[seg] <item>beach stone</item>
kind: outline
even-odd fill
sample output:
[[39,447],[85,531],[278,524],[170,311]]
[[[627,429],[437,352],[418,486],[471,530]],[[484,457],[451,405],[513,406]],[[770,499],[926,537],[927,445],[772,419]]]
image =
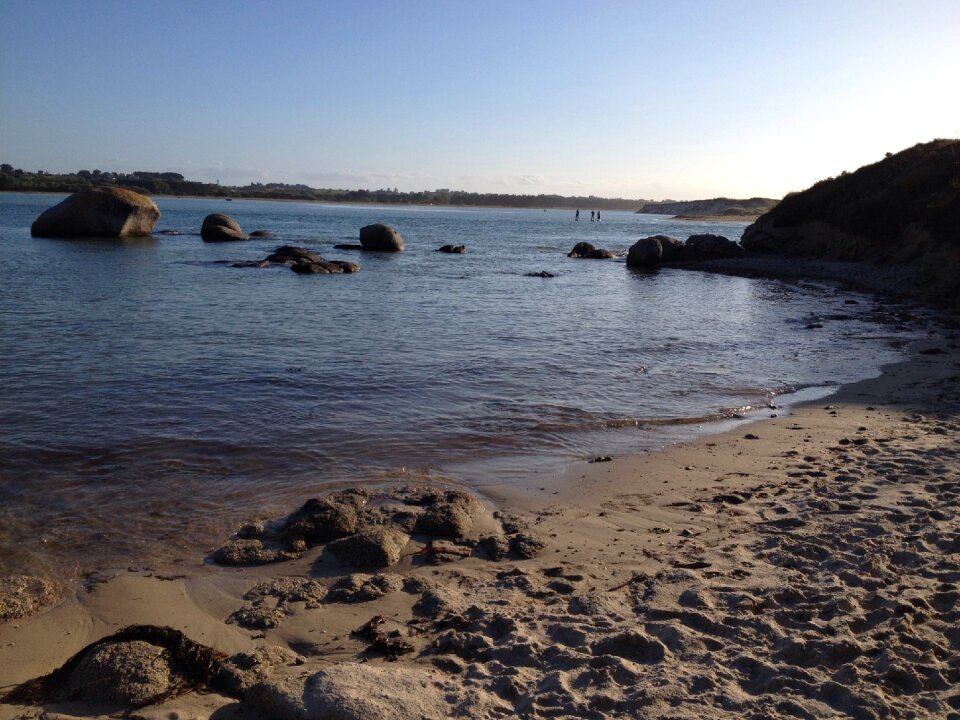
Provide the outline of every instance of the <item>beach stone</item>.
[[389,225],[378,223],[362,227],[360,231],[360,243],[363,250],[385,252],[400,252],[404,250],[404,243],[400,234]]
[[273,607],[262,604],[245,605],[230,615],[225,622],[229,624],[233,623],[247,629],[271,629],[279,626],[285,618],[287,614],[286,610],[279,606]]
[[380,573],[373,576],[357,573],[340,579],[330,590],[328,596],[328,602],[353,603],[371,601],[379,598],[388,593],[398,591],[403,588],[403,581],[399,576]]
[[545,548],[546,544],[540,537],[529,533],[520,533],[509,538],[509,542],[510,550],[519,557],[525,559],[530,559],[535,557]]
[[144,641],[108,642],[91,649],[80,661],[69,677],[68,696],[90,701],[114,702],[135,706],[148,705],[164,697],[180,684],[181,678],[171,670],[169,650]]
[[292,577],[288,576],[262,582],[244,594],[244,599],[256,601],[268,597],[275,597],[281,605],[293,602],[304,602],[307,608],[318,608],[328,592],[326,586],[319,581],[304,577]]
[[285,263],[293,263],[298,261],[319,262],[324,262],[323,258],[318,254],[301,247],[285,245],[277,248],[274,252],[264,259],[269,262],[282,264]]
[[133,237],[150,235],[161,214],[154,201],[142,194],[123,188],[97,188],[77,192],[42,213],[31,226],[31,234],[35,237]]
[[52,605],[61,598],[61,588],[56,584],[43,578],[23,575],[14,575],[8,577],[0,578],[0,623],[30,615],[45,606]]
[[244,694],[253,686],[269,678],[279,667],[295,665],[302,662],[300,656],[285,648],[275,645],[259,646],[252,651],[238,653],[227,658],[222,664],[221,679],[226,689],[239,694]]
[[652,237],[643,238],[634,243],[629,249],[626,262],[629,267],[649,268],[658,266],[663,259],[663,246],[661,240],[661,236],[650,236]]
[[462,538],[468,534],[474,523],[470,506],[463,502],[441,502],[430,507],[418,518],[415,528],[415,532],[439,537]]
[[206,216],[204,220],[201,229],[201,237],[204,241],[211,242],[223,242],[230,241],[247,240],[248,236],[244,234],[239,224],[232,218],[224,214],[217,213]]
[[213,561],[221,565],[237,566],[261,565],[295,558],[300,555],[296,552],[283,551],[279,548],[266,546],[258,539],[240,539],[227,542],[224,546],[213,553]]
[[466,250],[465,245],[459,245],[455,246],[450,244],[438,248],[437,252],[440,252],[450,254],[465,254]]
[[478,541],[477,545],[482,552],[486,554],[489,559],[493,561],[497,561],[505,557],[509,554],[510,548],[509,542],[503,536],[491,535],[482,538]]
[[547,271],[542,271],[536,272],[525,273],[525,277],[549,278],[553,278],[557,276],[556,275]]
[[337,497],[311,498],[300,508],[288,517],[280,533],[282,538],[286,540],[301,538],[312,544],[324,543],[354,534],[358,528],[357,506],[351,502],[337,502]]
[[269,231],[263,230],[257,230],[250,233],[249,238],[273,238],[273,233]]
[[395,528],[387,527],[380,527],[364,531],[331,543],[326,547],[342,562],[361,569],[389,567],[399,562],[402,550],[409,540],[409,535]]
[[255,685],[248,691],[244,703],[263,716],[281,720],[416,720],[449,717],[450,707],[446,699],[447,692],[437,681],[439,675],[424,668],[394,663],[386,667],[369,663],[334,663],[307,677],[272,679]]

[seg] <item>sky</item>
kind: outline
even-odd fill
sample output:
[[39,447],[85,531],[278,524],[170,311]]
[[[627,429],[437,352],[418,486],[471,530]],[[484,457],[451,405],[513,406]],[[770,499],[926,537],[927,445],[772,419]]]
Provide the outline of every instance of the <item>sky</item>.
[[960,0],[663,0],[602,1],[468,0],[258,1],[0,0],[0,161],[31,171],[178,171],[190,179],[234,185],[261,182],[303,183],[313,187],[418,190],[445,188],[482,192],[578,195],[636,198],[778,197],[918,143],[960,135]]

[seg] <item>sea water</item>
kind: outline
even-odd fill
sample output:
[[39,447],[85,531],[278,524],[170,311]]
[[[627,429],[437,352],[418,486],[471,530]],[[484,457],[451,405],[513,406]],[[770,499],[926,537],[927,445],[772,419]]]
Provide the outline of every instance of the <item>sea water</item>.
[[[785,390],[842,383],[876,374],[881,364],[899,359],[903,333],[878,319],[874,300],[818,286],[677,270],[634,272],[621,261],[572,260],[565,256],[577,241],[623,252],[640,237],[711,232],[738,239],[745,223],[677,222],[666,217],[604,211],[601,222],[589,222],[589,207],[562,211],[375,206],[157,198],[162,214],[152,238],[122,240],[32,239],[29,224],[61,197],[0,193],[0,572],[38,572],[69,576],[99,567],[140,565],[201,556],[246,518],[284,514],[312,495],[345,485],[431,478],[472,485],[491,480],[522,482],[529,473],[558,474],[564,464],[598,455],[634,453],[712,429],[712,420],[764,408]],[[304,246],[329,258],[359,262],[362,271],[347,275],[299,275],[286,268],[235,268],[233,262],[262,259],[282,243]],[[335,244],[357,242],[360,227],[377,221],[393,225],[406,239],[403,254],[379,254],[333,249]],[[203,243],[198,234],[204,216],[227,212],[247,231],[268,230],[274,237],[233,243]],[[466,245],[464,256],[436,252],[443,244]],[[543,270],[555,278],[528,277]]]

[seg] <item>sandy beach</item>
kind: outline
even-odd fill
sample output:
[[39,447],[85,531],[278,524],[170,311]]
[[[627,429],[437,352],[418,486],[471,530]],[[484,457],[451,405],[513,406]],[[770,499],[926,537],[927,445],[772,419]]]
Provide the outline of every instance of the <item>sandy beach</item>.
[[[86,579],[64,589],[6,579],[0,638],[0,688],[5,690],[54,670],[89,644],[131,625],[167,626],[229,658],[229,677],[136,709],[131,718],[507,718],[669,717],[678,718],[960,717],[960,515],[960,345],[956,331],[946,330],[911,346],[911,359],[885,368],[883,376],[843,387],[835,396],[660,452],[579,464],[530,488],[489,483],[482,489],[471,536],[501,528],[534,544],[526,559],[512,554],[496,561],[469,542],[443,542],[450,554],[428,552],[414,539],[403,548],[401,561],[381,574],[352,575],[316,546],[294,560],[247,568],[221,568],[202,562],[172,569],[140,568]],[[82,680],[59,678],[41,701],[0,705],[1,718],[108,717],[131,707],[101,688],[101,700],[66,701],[63,692],[83,695]],[[242,627],[236,612],[256,607],[272,618],[273,627]],[[161,648],[146,643],[153,669],[167,664]],[[129,673],[116,682],[136,685]],[[30,614],[31,597],[42,606]]]

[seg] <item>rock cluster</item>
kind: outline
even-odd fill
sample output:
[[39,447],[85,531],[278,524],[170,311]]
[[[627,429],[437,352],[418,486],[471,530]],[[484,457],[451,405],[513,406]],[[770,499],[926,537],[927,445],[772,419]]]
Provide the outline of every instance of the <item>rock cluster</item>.
[[724,258],[738,257],[744,254],[743,248],[737,243],[725,237],[711,234],[697,234],[689,237],[685,243],[667,236],[660,235],[639,239],[629,250],[627,256],[627,265],[631,267],[644,268],[653,268],[663,264],[676,264],[693,263]]
[[447,244],[437,249],[437,252],[440,252],[450,254],[465,254],[466,250],[465,245],[457,245]]
[[139,193],[120,188],[97,188],[77,192],[42,213],[31,226],[31,234],[36,237],[133,237],[150,235],[160,215],[159,209],[151,199]]
[[539,539],[501,521],[504,535],[478,537],[474,527],[484,508],[474,497],[460,490],[437,490],[403,487],[373,495],[362,489],[350,489],[311,499],[285,518],[269,523],[250,524],[241,528],[236,537],[212,554],[213,561],[223,565],[259,565],[298,558],[310,547],[321,546],[342,564],[365,570],[374,570],[394,566],[400,561],[410,543],[425,543],[424,547],[408,552],[435,561],[472,555],[476,547],[492,560],[512,555],[522,558],[535,556],[544,545]]
[[280,246],[272,253],[262,260],[248,261],[233,263],[233,267],[243,268],[247,267],[264,268],[279,265],[288,267],[295,272],[301,274],[333,274],[354,273],[360,271],[360,266],[352,262],[340,260],[327,260],[318,254],[302,247],[290,246]]

